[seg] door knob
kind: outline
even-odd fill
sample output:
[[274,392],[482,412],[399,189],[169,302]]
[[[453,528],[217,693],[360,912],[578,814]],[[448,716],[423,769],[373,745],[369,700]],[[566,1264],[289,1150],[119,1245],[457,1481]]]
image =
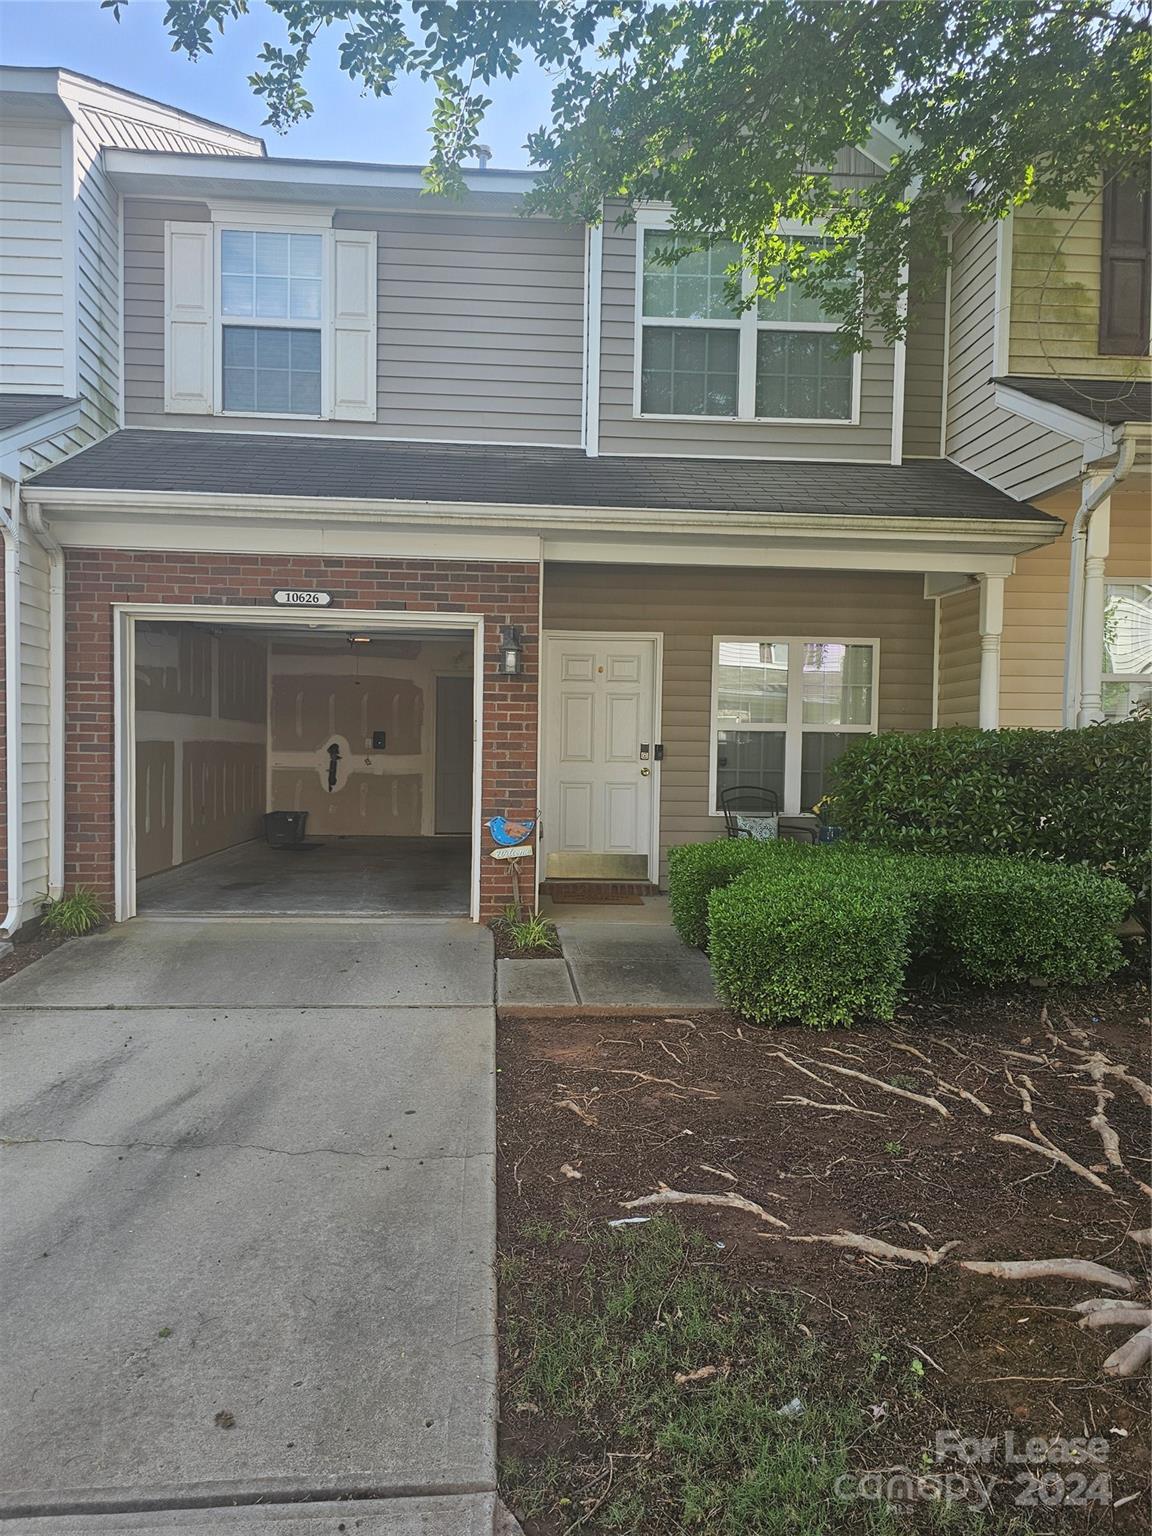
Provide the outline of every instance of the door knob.
[[645,777],[650,776],[651,771],[649,767],[643,766],[640,770],[640,774]]

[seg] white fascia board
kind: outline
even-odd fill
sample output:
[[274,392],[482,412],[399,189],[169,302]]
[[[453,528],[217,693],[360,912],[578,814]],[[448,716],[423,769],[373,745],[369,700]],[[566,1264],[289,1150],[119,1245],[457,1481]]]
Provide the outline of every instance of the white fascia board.
[[2,472],[14,479],[20,479],[18,459],[15,474],[9,466],[10,456],[17,455],[62,431],[66,431],[80,424],[82,408],[80,402],[74,402],[50,414],[38,417],[14,427],[0,436],[0,465],[4,465]]
[[[104,150],[105,173],[123,193],[155,195],[161,186],[167,196],[203,198],[271,196],[289,202],[336,202],[343,206],[374,201],[382,193],[404,192],[421,198],[421,206],[432,211],[470,211],[466,205],[451,199],[427,196],[421,167],[267,157],[233,157],[115,149]],[[535,173],[523,171],[464,171],[465,190],[482,198],[497,195],[518,204],[536,180]]]
[[999,408],[1019,416],[1082,445],[1086,464],[1116,452],[1122,430],[1049,402],[1038,400],[1005,384],[995,384],[994,389],[994,403]]
[[638,547],[653,537],[735,541],[762,540],[814,550],[846,542],[877,550],[899,545],[917,550],[947,549],[980,553],[1014,554],[1056,540],[1064,526],[1051,520],[931,519],[873,516],[738,513],[657,508],[602,508],[302,497],[265,497],[189,492],[141,492],[32,486],[26,494],[59,517],[107,510],[140,521],[172,522],[186,519],[190,528],[218,519],[228,522],[379,526],[383,518],[393,528],[445,527],[518,531],[531,530],[543,538],[562,531],[582,536],[626,536],[644,531]]

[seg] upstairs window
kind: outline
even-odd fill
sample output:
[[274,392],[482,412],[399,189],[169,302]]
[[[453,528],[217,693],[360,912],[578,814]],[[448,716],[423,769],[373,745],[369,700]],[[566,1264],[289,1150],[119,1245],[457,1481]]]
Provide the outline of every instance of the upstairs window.
[[1102,700],[1104,714],[1110,719],[1123,720],[1135,709],[1152,707],[1152,582],[1107,583],[1105,604]]
[[720,637],[715,641],[713,663],[713,725],[711,811],[717,812],[722,790],[748,785],[774,793],[783,814],[809,812],[828,790],[828,768],[857,735],[875,733],[877,725],[878,644],[873,641],[806,640]]
[[322,235],[223,229],[220,235],[220,308],[222,331],[222,408],[227,413],[320,416],[321,406],[324,239]]
[[[857,414],[859,359],[838,353],[838,323],[794,282],[740,314],[725,298],[726,270],[741,261],[740,248],[728,241],[685,255],[671,265],[661,256],[677,247],[678,237],[665,228],[639,228],[639,333],[636,414],[675,418],[699,416],[781,422],[854,422]],[[800,236],[807,243],[818,243],[819,236]]]

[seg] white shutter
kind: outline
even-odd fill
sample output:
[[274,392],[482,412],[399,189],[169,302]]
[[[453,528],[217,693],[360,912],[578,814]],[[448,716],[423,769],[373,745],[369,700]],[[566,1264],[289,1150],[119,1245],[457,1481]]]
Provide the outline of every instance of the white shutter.
[[212,414],[213,408],[214,315],[213,310],[213,226],[207,223],[165,222],[165,411],[170,412]]
[[330,415],[335,420],[376,421],[376,345],[377,315],[376,234],[371,231],[335,229],[332,233],[332,320],[330,356]]

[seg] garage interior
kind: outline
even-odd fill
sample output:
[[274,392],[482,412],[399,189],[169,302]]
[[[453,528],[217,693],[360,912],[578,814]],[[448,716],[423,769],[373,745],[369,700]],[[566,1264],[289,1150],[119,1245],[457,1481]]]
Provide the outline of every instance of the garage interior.
[[301,626],[139,621],[135,627],[135,737],[136,909],[141,915],[196,916],[468,915],[470,894],[473,750],[473,644],[470,632],[320,631]]

